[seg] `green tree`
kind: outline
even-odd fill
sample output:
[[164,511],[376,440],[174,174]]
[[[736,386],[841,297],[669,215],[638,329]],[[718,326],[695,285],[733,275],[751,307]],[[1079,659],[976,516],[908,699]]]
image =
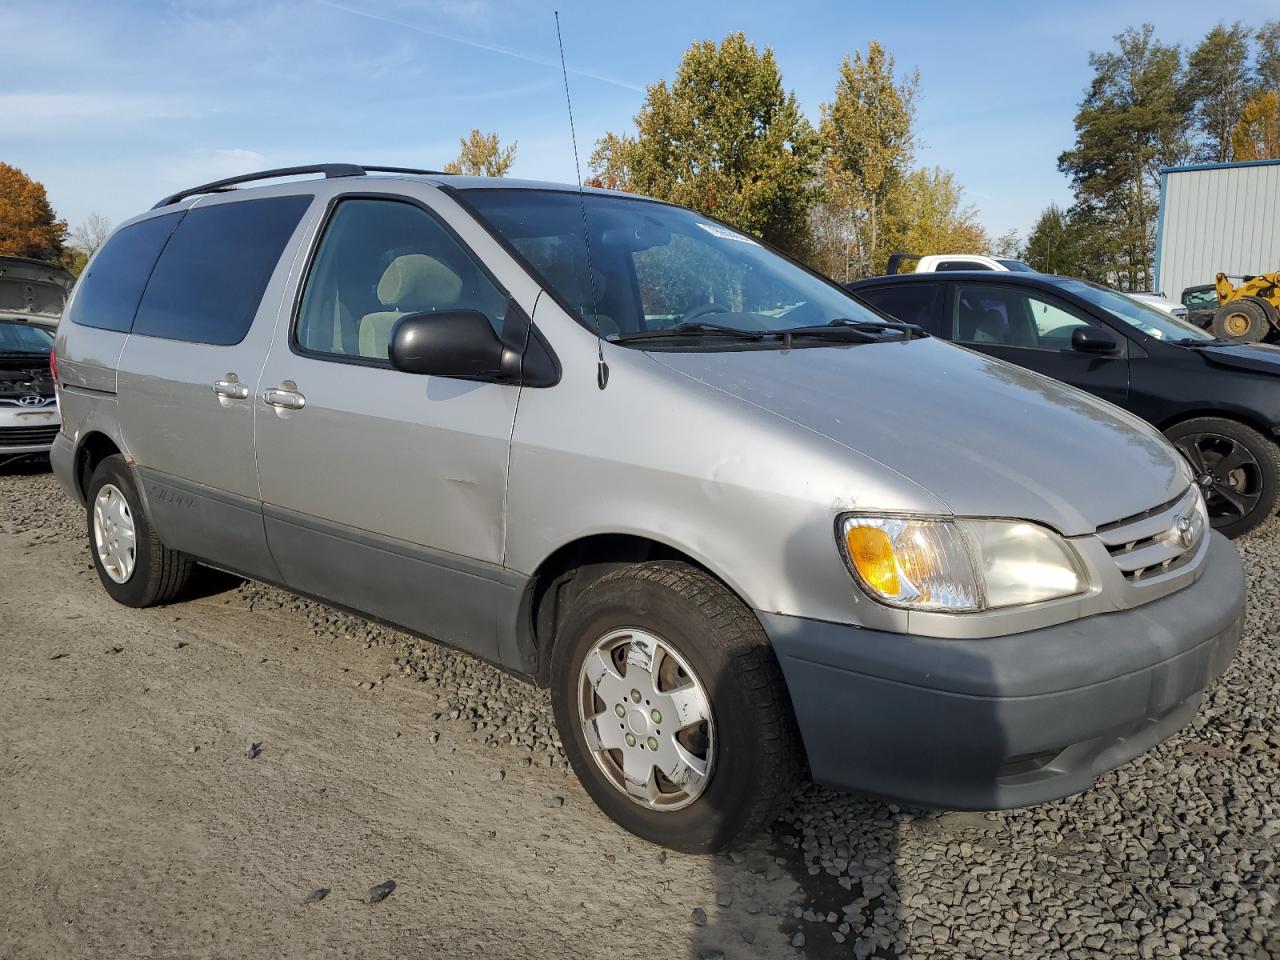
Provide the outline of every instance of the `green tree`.
[[1193,125],[1200,139],[1196,152],[1197,158],[1212,162],[1224,162],[1232,159],[1231,133],[1250,97],[1252,82],[1249,60],[1250,30],[1237,21],[1229,27],[1219,24],[1210,30],[1188,57],[1184,96],[1193,106]]
[[817,136],[799,109],[795,96],[785,90],[771,48],[760,52],[740,32],[731,34],[719,45],[709,41],[696,43],[687,50],[669,87],[663,80],[647,88],[646,100],[635,118],[636,135],[605,134],[594,151],[589,164],[598,182],[672,201],[724,220],[797,255],[807,252],[807,216],[816,196],[814,169],[818,154]]
[[1082,231],[1069,212],[1051,203],[1040,215],[1027,238],[1023,255],[1027,263],[1041,272],[1069,276],[1085,276],[1086,268]]
[[1255,85],[1262,92],[1272,91],[1280,95],[1280,20],[1270,20],[1263,23],[1255,32],[1257,48],[1255,63]]
[[1018,259],[1022,259],[1024,254],[1024,244],[1016,228],[1011,228],[996,238],[989,246],[989,250],[992,256]]
[[1280,158],[1280,97],[1275,90],[1268,90],[1247,104],[1231,134],[1233,155],[1236,160],[1247,161]]
[[19,256],[54,261],[58,261],[62,255],[67,231],[66,221],[57,219],[48,199],[45,187],[16,167],[0,162],[0,256]]
[[894,57],[875,40],[870,41],[865,56],[860,51],[842,61],[832,102],[821,105],[822,181],[826,198],[815,219],[815,230],[820,247],[817,253],[823,268],[833,276],[847,280],[882,270],[889,254],[889,235],[884,222],[889,199],[899,192],[912,167],[916,142],[912,128],[919,82],[918,70],[898,79]]
[[1071,178],[1075,194],[1077,216],[1090,225],[1090,240],[1106,253],[1106,275],[1119,286],[1133,291],[1151,287],[1159,170],[1164,165],[1186,159],[1188,122],[1179,48],[1155,41],[1151,25],[1125,31],[1114,38],[1118,49],[1089,55],[1094,77],[1075,118],[1076,144],[1059,157],[1059,169]]
[[518,141],[503,148],[496,132],[485,135],[478,129],[473,129],[468,137],[459,139],[460,148],[459,157],[444,166],[444,173],[474,176],[501,177],[505,176],[514,162]]

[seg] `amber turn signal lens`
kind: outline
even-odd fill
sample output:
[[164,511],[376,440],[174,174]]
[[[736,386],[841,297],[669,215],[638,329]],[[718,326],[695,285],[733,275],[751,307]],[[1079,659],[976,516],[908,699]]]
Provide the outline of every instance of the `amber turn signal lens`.
[[859,575],[868,586],[886,596],[896,596],[902,593],[892,543],[884,530],[868,526],[851,526],[846,530],[845,537],[849,557]]

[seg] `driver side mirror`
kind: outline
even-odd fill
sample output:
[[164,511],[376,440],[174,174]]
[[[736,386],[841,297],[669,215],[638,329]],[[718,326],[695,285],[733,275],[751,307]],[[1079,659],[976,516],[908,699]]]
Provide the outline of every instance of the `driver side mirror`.
[[[487,317],[478,311],[462,309],[449,311],[407,314],[396,321],[392,331],[388,354],[394,369],[409,373],[468,379],[504,380],[504,373],[512,369],[511,358],[506,357],[506,350]],[[519,356],[513,366],[519,371]]]
[[1071,346],[1074,351],[1093,354],[1110,354],[1117,351],[1119,344],[1115,337],[1111,334],[1096,328],[1088,326],[1081,326],[1074,329],[1071,336]]

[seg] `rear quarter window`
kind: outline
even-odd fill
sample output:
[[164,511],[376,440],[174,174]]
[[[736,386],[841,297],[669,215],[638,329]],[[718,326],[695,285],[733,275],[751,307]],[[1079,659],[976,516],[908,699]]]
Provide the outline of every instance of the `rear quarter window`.
[[279,258],[313,197],[308,195],[266,198],[191,208],[162,251],[137,311],[132,332],[141,335],[217,345],[238,344],[246,335]]
[[930,333],[937,334],[936,305],[941,284],[931,283],[923,284],[911,283],[857,290],[853,291],[857,297],[896,320],[919,325]]
[[95,257],[86,273],[79,279],[70,314],[71,321],[78,325],[126,333],[130,331],[147,281],[165,244],[182,216],[181,211],[151,218],[122,228],[113,235]]

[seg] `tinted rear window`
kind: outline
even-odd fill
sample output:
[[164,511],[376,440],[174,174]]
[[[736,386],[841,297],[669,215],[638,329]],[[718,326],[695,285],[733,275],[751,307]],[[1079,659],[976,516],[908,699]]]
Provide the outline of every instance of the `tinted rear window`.
[[163,250],[138,309],[133,329],[135,334],[219,345],[238,344],[248,331],[278,259],[311,200],[310,196],[287,196],[222,204],[190,210]]
[[860,289],[853,291],[856,296],[898,321],[917,324],[932,333],[936,333],[935,306],[940,285],[933,283],[924,284],[912,283],[880,287],[864,290]]
[[979,261],[961,260],[945,261],[941,262],[936,266],[935,270],[939,272],[960,271],[988,271],[992,269],[989,266]]
[[157,259],[182,215],[178,212],[153,218],[124,227],[114,234],[94,259],[88,270],[80,279],[70,315],[72,322],[80,325],[128,333],[131,329],[141,296]]

